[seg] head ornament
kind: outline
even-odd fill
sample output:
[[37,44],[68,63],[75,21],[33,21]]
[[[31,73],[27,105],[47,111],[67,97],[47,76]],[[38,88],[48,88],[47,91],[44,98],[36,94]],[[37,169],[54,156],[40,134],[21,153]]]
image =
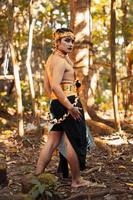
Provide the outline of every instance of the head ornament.
[[63,33],[59,32],[55,32],[54,35],[54,39],[56,40],[66,37],[72,37],[70,38],[75,39],[75,37],[73,33],[71,32],[65,32]]

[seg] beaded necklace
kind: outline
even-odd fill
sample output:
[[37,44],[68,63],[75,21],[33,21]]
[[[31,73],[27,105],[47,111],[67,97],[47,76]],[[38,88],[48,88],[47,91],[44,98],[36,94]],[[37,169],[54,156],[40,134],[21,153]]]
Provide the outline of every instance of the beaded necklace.
[[73,66],[73,62],[72,62],[67,54],[66,55],[61,52],[62,51],[56,50],[52,53],[55,54],[56,54],[63,58],[72,66]]

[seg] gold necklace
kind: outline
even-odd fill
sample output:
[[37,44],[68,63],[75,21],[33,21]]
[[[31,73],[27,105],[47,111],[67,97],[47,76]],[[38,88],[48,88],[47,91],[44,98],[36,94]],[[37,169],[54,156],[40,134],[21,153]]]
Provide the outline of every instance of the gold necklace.
[[55,49],[54,54],[56,54],[60,56],[66,60],[69,64],[73,66],[73,62],[72,62],[67,54],[66,55],[61,52],[62,51],[56,50]]

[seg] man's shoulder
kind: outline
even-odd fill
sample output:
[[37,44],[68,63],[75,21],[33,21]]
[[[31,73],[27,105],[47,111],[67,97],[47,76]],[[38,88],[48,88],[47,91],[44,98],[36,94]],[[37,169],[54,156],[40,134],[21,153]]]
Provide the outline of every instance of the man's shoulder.
[[60,56],[57,54],[52,54],[50,58],[52,64],[58,64],[59,65],[64,63],[64,58]]

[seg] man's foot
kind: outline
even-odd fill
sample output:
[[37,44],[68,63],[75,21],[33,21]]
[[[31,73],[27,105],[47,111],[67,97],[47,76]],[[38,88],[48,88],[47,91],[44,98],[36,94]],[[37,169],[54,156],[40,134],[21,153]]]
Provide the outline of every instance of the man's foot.
[[36,168],[35,172],[35,176],[38,176],[44,172],[44,166],[42,162],[38,162]]
[[90,187],[91,186],[91,182],[83,179],[81,177],[79,181],[73,181],[71,185],[72,188],[85,187],[83,186]]
[[44,170],[40,169],[41,170],[37,169],[36,170],[34,174],[36,176],[38,176],[44,172]]
[[41,173],[36,173],[35,171],[34,176],[38,177],[40,174],[43,174]]

